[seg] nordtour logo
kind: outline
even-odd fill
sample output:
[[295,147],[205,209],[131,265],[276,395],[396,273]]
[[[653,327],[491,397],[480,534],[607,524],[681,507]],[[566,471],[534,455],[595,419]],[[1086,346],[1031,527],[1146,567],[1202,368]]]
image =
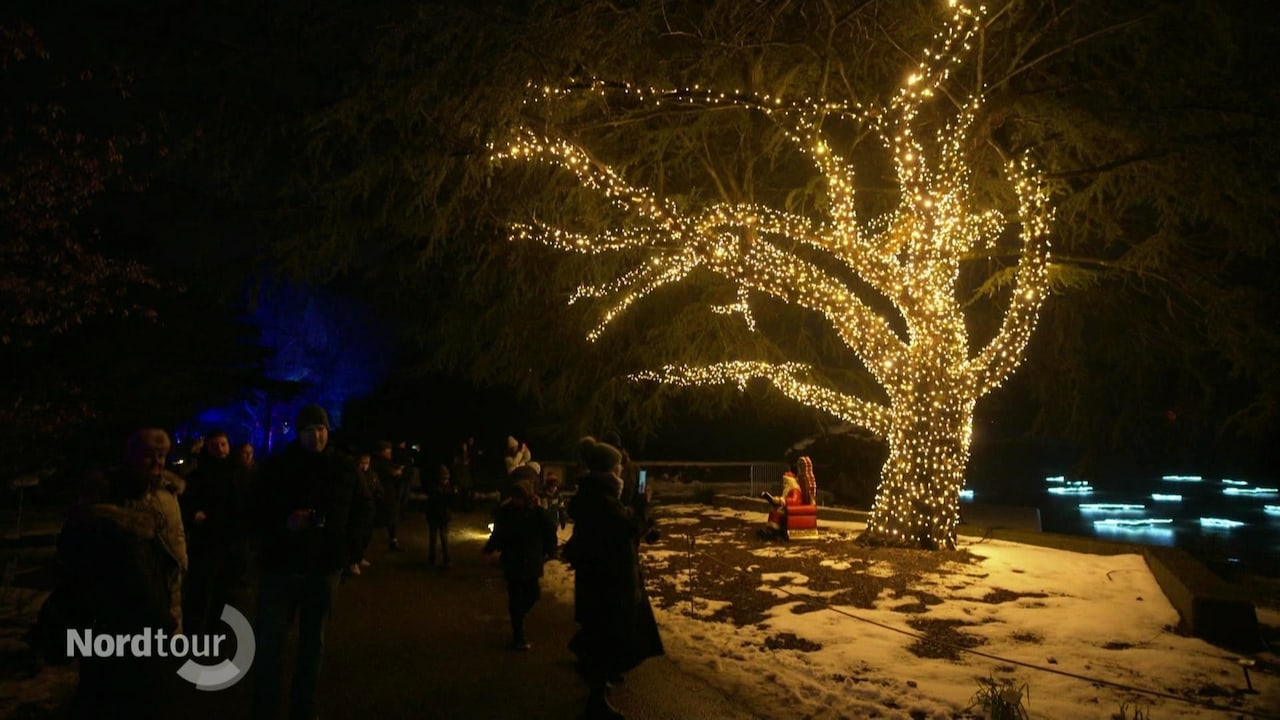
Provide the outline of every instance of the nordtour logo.
[[176,673],[200,690],[215,691],[232,686],[244,677],[253,661],[256,649],[252,627],[242,613],[230,605],[224,605],[220,618],[231,628],[235,638],[235,653],[232,658],[220,660],[213,664],[203,664],[196,659],[210,659],[221,655],[228,639],[226,633],[212,634],[171,635],[160,629],[150,628],[135,634],[96,633],[90,629],[67,629],[66,652],[68,657],[77,658],[91,657],[96,658],[124,657],[147,658],[187,658]]

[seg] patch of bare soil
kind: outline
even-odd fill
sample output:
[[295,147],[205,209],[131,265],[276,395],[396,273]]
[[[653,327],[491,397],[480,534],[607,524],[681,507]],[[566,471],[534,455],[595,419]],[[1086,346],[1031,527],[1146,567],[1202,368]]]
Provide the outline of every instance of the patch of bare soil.
[[797,650],[803,652],[812,652],[822,649],[822,644],[802,638],[793,633],[779,633],[765,639],[764,646],[769,649],[774,650],[784,649],[789,650]]
[[[944,598],[914,588],[928,576],[936,576],[953,564],[976,565],[981,559],[965,551],[930,551],[858,545],[854,534],[824,531],[817,540],[774,542],[758,538],[756,526],[738,519],[680,515],[680,522],[663,526],[663,537],[652,549],[675,551],[647,570],[651,597],[660,607],[675,608],[695,597],[712,602],[718,609],[705,617],[710,620],[743,626],[763,623],[778,605],[790,604],[789,611],[798,614],[819,611],[830,605],[869,609],[886,598],[895,599],[894,610],[908,616],[907,624],[923,637],[908,648],[919,657],[959,660],[963,649],[984,645],[985,639],[963,632],[964,627],[975,624],[959,620],[930,620],[928,609],[943,602]],[[821,646],[812,640],[786,634],[771,636],[762,649],[788,649],[810,651]],[[1044,593],[1022,593],[997,588],[980,599],[992,604],[1047,597]],[[953,582],[946,590],[961,592],[967,585]],[[1042,639],[1029,635],[1018,640],[1038,644]]]
[[961,648],[970,648],[985,644],[985,639],[959,632],[959,628],[974,624],[955,620],[942,620],[923,618],[911,618],[907,624],[924,636],[926,640],[918,640],[907,648],[910,652],[919,657],[944,659],[956,661],[961,658]]
[[[663,608],[677,608],[692,596],[726,604],[707,618],[742,626],[757,624],[767,619],[771,609],[781,604],[795,603],[790,612],[801,613],[821,610],[826,605],[803,596],[819,596],[832,605],[869,609],[886,596],[897,600],[896,611],[921,616],[944,599],[932,594],[912,589],[923,577],[940,573],[947,564],[976,564],[980,560],[966,551],[930,551],[857,545],[853,534],[824,530],[817,540],[767,541],[756,535],[765,517],[762,506],[759,526],[733,518],[712,518],[695,515],[677,515],[679,523],[661,525],[662,539],[648,549],[674,552],[646,569],[651,598]],[[925,624],[923,633],[943,632],[938,625]],[[1022,597],[1015,593],[1007,593],[1008,600]],[[655,514],[659,521],[664,517],[659,507]]]
[[984,597],[977,599],[981,602],[992,604],[1000,604],[1015,601],[1021,598],[1027,597],[1034,598],[1045,598],[1049,596],[1045,593],[1035,592],[1019,593],[1000,588],[988,592]]

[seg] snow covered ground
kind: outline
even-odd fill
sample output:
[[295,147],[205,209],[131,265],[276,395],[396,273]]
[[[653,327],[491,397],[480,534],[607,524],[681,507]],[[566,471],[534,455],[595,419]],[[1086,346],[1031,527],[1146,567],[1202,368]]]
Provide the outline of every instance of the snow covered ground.
[[[1178,617],[1138,555],[1096,556],[962,536],[960,552],[944,555],[854,547],[852,541],[865,527],[855,522],[823,522],[821,539],[772,545],[754,537],[765,513],[674,503],[656,508],[663,541],[641,547],[656,612],[670,658],[683,669],[721,688],[767,719],[960,718],[986,679],[1027,691],[1021,701],[1035,720],[1109,720],[1127,703],[1129,720],[1137,708],[1150,720],[1280,717],[1280,656],[1257,654],[1250,695],[1237,654],[1174,632]],[[74,666],[59,666],[0,689],[0,718],[16,710],[37,716],[68,694],[75,681]],[[2,599],[6,611],[0,619],[0,655],[14,657],[44,593],[12,588]],[[544,589],[572,603],[572,574],[565,565],[548,562]],[[1259,621],[1280,628],[1280,613],[1259,609]]]
[[[1174,632],[1179,618],[1139,555],[1097,556],[991,540],[961,539],[960,553],[935,567],[905,567],[910,552],[855,548],[851,541],[865,526],[850,522],[825,522],[820,540],[771,545],[754,537],[764,514],[692,504],[661,506],[656,513],[664,541],[641,549],[668,655],[684,669],[744,700],[768,718],[956,718],[964,715],[985,679],[1018,694],[1031,719],[1112,719],[1125,705],[1128,719],[1138,710],[1153,719],[1280,717],[1280,680],[1276,655],[1260,654],[1251,677],[1255,693],[1248,693],[1238,654]],[[564,565],[550,562],[545,586],[559,598],[572,603],[572,572]],[[862,600],[839,584],[840,577],[877,592]],[[1280,613],[1259,610],[1260,622],[1280,625]]]

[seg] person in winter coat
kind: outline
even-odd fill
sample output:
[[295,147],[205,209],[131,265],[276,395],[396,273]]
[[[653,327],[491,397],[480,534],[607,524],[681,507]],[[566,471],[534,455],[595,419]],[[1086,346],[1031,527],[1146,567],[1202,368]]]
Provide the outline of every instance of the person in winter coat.
[[297,622],[297,656],[291,692],[291,718],[313,718],[326,629],[344,568],[350,563],[349,551],[364,520],[365,508],[354,465],[329,449],[329,418],[323,407],[308,404],[296,416],[297,438],[280,453],[263,462],[255,489],[255,525],[260,538],[260,564],[262,571],[255,622],[256,658],[254,663],[253,718],[275,720],[279,715],[286,644],[292,626]]
[[448,532],[454,505],[458,492],[451,482],[449,467],[441,465],[437,469],[436,480],[427,487],[426,511],[429,533],[428,565],[435,566],[437,539],[441,549],[443,567],[450,567]]
[[[59,537],[58,552],[64,576],[57,591],[77,604],[77,630],[91,629],[95,634],[128,635],[158,630],[173,635],[179,630],[180,606],[174,607],[173,587],[182,570],[171,543],[174,534],[168,523],[176,520],[178,536],[182,531],[180,518],[167,516],[159,507],[159,499],[152,496],[163,483],[165,458],[170,447],[167,434],[157,429],[142,429],[130,437],[126,453],[126,467],[108,477],[106,496],[99,501],[72,507]],[[70,713],[73,718],[149,718],[159,716],[157,700],[173,677],[173,668],[157,658],[136,658],[127,656],[106,658],[80,657],[79,683]]]
[[168,574],[170,594],[170,611],[175,623],[175,633],[181,634],[185,632],[183,612],[183,588],[189,567],[189,559],[185,528],[183,522],[179,499],[185,488],[185,480],[175,473],[165,470],[157,477],[152,475],[150,492],[145,496],[145,502],[164,518],[156,536],[178,568]]
[[404,465],[396,463],[393,457],[393,445],[388,441],[379,441],[372,457],[372,468],[382,485],[382,503],[380,509],[381,519],[386,525],[389,549],[393,552],[404,551],[398,540],[398,527],[402,512],[406,477]]
[[561,478],[557,472],[548,470],[544,481],[540,499],[542,507],[550,520],[558,529],[562,530],[566,527],[568,517],[565,502],[560,492]]
[[766,527],[760,531],[763,538],[770,539],[787,539],[787,531],[786,524],[788,507],[801,504],[803,495],[796,475],[789,471],[783,474],[781,494],[777,496],[764,492],[760,495],[772,505],[766,521]]
[[528,464],[531,460],[531,452],[526,444],[518,442],[514,436],[508,436],[506,442],[504,460],[504,466],[508,477],[515,468]]
[[377,475],[372,469],[371,457],[367,452],[357,455],[356,461],[359,495],[363,510],[360,524],[352,526],[351,543],[349,554],[350,565],[349,572],[353,575],[361,575],[364,569],[371,567],[372,563],[366,557],[367,549],[372,539],[374,520],[378,505],[381,501],[382,489]]
[[524,619],[540,596],[544,562],[554,555],[557,545],[555,527],[543,511],[535,492],[532,478],[520,477],[513,484],[508,499],[500,505],[495,515],[494,530],[483,549],[483,553],[499,552],[508,595],[508,604],[514,649],[524,651],[530,649],[524,630]]
[[574,524],[573,534],[563,553],[575,572],[575,619],[580,625],[570,644],[590,688],[585,717],[619,719],[623,715],[607,701],[607,681],[618,677],[647,658],[664,654],[663,646],[645,589],[638,556],[638,544],[642,538],[657,539],[646,517],[648,494],[639,496],[633,508],[624,507],[619,499],[621,488],[621,454],[615,447],[586,436],[579,443],[579,454],[589,472],[579,480],[577,492],[568,505],[568,513]]
[[248,565],[247,508],[245,495],[248,490],[247,473],[231,453],[230,441],[224,431],[212,431],[207,436],[197,469],[188,477],[186,490],[181,498],[184,525],[187,529],[191,562],[183,591],[184,611],[188,628],[193,632],[205,632],[219,619],[224,604],[238,604],[238,593]]
[[473,509],[473,496],[475,480],[473,476],[473,456],[474,438],[468,438],[468,440],[458,444],[452,459],[451,470],[452,481],[458,489],[458,510],[469,511]]

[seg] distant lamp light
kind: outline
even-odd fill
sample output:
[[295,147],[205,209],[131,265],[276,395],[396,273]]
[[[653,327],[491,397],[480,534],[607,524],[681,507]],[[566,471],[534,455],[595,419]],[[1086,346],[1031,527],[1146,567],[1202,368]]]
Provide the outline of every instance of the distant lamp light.
[[1155,527],[1172,524],[1172,519],[1168,518],[1152,518],[1132,519],[1108,518],[1093,521],[1096,528],[1142,528]]
[[1259,496],[1268,497],[1280,494],[1280,488],[1269,488],[1263,487],[1251,488],[1229,487],[1223,489],[1223,494],[1230,496]]
[[1228,529],[1242,527],[1246,523],[1234,520],[1209,517],[1203,517],[1199,518],[1200,527],[1213,528],[1224,528]]
[[1045,478],[1045,482],[1050,483],[1055,483],[1060,484],[1065,483],[1065,476],[1051,476]]
[[1272,515],[1280,515],[1280,505],[1264,505],[1264,510],[1267,514]]
[[1160,502],[1180,502],[1183,500],[1183,496],[1179,494],[1151,493],[1151,499]]
[[960,491],[959,495],[961,499],[973,501],[975,495],[974,490],[969,488],[965,488]]
[[1220,482],[1225,485],[1240,486],[1247,486],[1249,482],[1240,480],[1228,479],[1224,479]]
[[1166,475],[1161,477],[1163,481],[1172,482],[1177,482],[1194,483],[1203,481],[1203,477],[1198,475]]
[[1139,504],[1107,503],[1083,503],[1078,506],[1080,510],[1088,512],[1136,512],[1146,510],[1145,505]]
[[1049,488],[1047,492],[1051,494],[1060,495],[1091,495],[1093,492],[1093,488],[1088,482],[1081,484],[1070,484],[1065,486]]

